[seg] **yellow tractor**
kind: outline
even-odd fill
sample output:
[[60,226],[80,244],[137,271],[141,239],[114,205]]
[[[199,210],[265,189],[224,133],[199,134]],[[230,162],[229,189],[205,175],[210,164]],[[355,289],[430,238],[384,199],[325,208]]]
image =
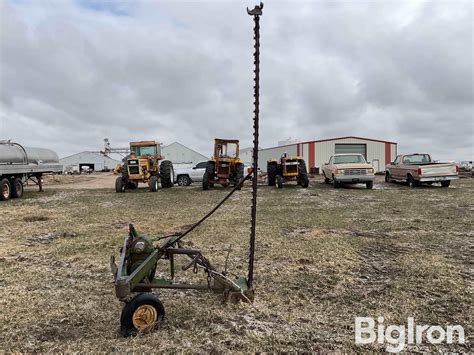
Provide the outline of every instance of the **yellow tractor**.
[[136,142],[130,142],[130,154],[123,159],[123,165],[118,166],[114,169],[114,173],[120,175],[116,180],[115,187],[117,192],[123,192],[127,189],[136,189],[139,183],[147,183],[151,192],[157,192],[160,181],[163,188],[169,188],[173,186],[174,180],[174,169],[171,161],[167,160],[162,160],[165,158],[161,154],[160,144],[155,141],[140,141]]
[[216,183],[220,184],[225,187],[229,186],[232,183],[235,187],[243,177],[244,171],[244,165],[239,158],[239,140],[215,139],[214,150],[214,154],[211,160],[209,160],[203,178],[203,182],[202,184],[203,190],[209,190]]
[[309,182],[306,164],[303,158],[298,156],[294,157],[290,157],[285,152],[279,160],[274,159],[267,161],[267,168],[268,186],[277,186],[277,188],[282,188],[283,183],[286,183],[287,181],[296,180],[298,185],[304,188],[308,188]]

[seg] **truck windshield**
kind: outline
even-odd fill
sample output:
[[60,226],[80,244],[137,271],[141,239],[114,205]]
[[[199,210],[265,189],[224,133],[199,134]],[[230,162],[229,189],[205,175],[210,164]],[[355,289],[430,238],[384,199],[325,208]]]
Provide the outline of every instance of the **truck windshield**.
[[355,163],[366,163],[365,158],[361,155],[341,155],[337,156],[334,156],[334,163],[336,164]]
[[413,164],[430,163],[431,161],[431,159],[429,155],[427,154],[414,154],[412,155],[407,155],[403,157],[403,163],[406,164]]
[[132,153],[133,153],[138,156],[153,155],[155,155],[155,146],[132,146],[130,149]]
[[216,156],[219,157],[236,158],[237,154],[237,144],[233,143],[222,143],[217,145],[216,150]]

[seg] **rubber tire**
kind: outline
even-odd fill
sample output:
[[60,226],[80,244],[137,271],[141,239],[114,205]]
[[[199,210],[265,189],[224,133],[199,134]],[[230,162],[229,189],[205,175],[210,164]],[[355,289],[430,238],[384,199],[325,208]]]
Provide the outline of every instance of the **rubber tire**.
[[334,188],[338,188],[340,187],[340,183],[336,180],[334,176],[332,178],[332,183]]
[[[235,176],[234,187],[237,186],[237,185],[244,176],[244,165],[240,163],[239,163],[235,165]],[[241,186],[236,190],[241,190],[242,186],[241,184]]]
[[136,296],[130,301],[126,303],[122,310],[120,322],[120,331],[122,336],[126,337],[137,334],[138,330],[133,324],[133,314],[137,308],[143,305],[147,305],[151,306],[156,309],[157,315],[157,322],[163,321],[165,314],[165,310],[163,305],[157,297],[150,293],[141,293]]
[[283,185],[282,181],[282,177],[280,175],[276,175],[275,177],[276,183],[277,188],[280,189],[281,189]]
[[300,160],[298,165],[299,173],[298,179],[303,181],[302,182],[301,186],[306,189],[309,185],[309,180],[306,165],[304,160]]
[[150,177],[149,184],[149,191],[152,192],[157,192],[158,188],[158,177],[154,175]]
[[160,167],[160,172],[161,186],[164,188],[170,188],[173,186],[174,182],[174,171],[173,167],[172,162],[168,160],[165,160],[161,162]]
[[278,172],[278,168],[277,164],[273,163],[268,164],[267,162],[267,174],[268,186],[275,186],[275,179]]
[[130,155],[128,155],[122,160],[123,162],[122,167],[122,171],[121,171],[123,179],[126,181],[128,180],[128,160],[130,157]]
[[450,180],[446,180],[448,181],[441,181],[441,186],[445,188],[449,187],[450,185]]
[[[10,199],[12,190],[11,187],[11,185],[8,179],[5,178],[0,181],[0,200],[2,201],[6,201]],[[4,195],[4,189],[6,190]]]
[[214,162],[208,162],[205,173],[203,175],[203,179],[202,184],[203,190],[208,190],[215,185],[214,184],[214,183],[210,181],[210,180],[214,178],[215,167],[213,163]]
[[330,184],[330,179],[326,177],[324,172],[323,171],[324,181],[325,184]]
[[178,186],[189,186],[191,183],[191,179],[186,175],[181,175],[177,177],[177,182]]
[[115,190],[117,193],[121,193],[125,192],[125,184],[122,177],[117,177],[115,183]]
[[24,190],[22,181],[18,178],[14,178],[11,183],[11,197],[14,198],[21,198],[23,195]]
[[366,182],[366,188],[369,189],[373,189],[373,181],[368,181],[370,182]]
[[408,187],[413,188],[418,186],[418,185],[411,175],[408,175],[407,180]]

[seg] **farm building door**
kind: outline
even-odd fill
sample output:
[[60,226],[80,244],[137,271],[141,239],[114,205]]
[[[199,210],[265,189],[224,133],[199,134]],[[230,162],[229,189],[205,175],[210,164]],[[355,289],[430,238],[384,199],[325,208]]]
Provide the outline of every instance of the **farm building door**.
[[372,165],[374,169],[375,172],[379,172],[380,171],[379,168],[379,160],[377,159],[373,159],[372,161]]
[[353,153],[358,154],[362,154],[367,160],[367,145],[365,144],[360,144],[340,143],[336,143],[335,146],[335,154],[349,154]]

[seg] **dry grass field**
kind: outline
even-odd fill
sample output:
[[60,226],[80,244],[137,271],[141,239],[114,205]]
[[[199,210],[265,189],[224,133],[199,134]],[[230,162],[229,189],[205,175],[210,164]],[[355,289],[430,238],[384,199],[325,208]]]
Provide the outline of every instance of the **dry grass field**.
[[[417,324],[445,325],[458,323],[464,327],[469,342],[463,346],[431,345],[410,346],[411,351],[473,351],[474,222],[474,179],[460,179],[447,189],[435,186],[412,189],[400,184],[387,184],[378,180],[372,192],[362,187],[334,189],[318,180],[313,180],[309,189],[287,186],[281,190],[264,186],[259,187],[256,268],[256,295],[254,307],[248,304],[222,304],[218,294],[199,291],[158,291],[166,310],[167,320],[154,332],[124,339],[118,333],[121,305],[115,297],[109,265],[110,255],[117,255],[130,221],[141,232],[158,237],[193,223],[214,206],[229,190],[221,188],[202,192],[199,185],[148,192],[145,188],[120,194],[113,192],[113,177],[107,175],[102,186],[97,177],[64,178],[61,182],[46,186],[43,194],[28,188],[23,199],[0,203],[0,352],[115,351],[175,352],[280,351],[384,351],[384,346],[377,344],[358,347],[354,344],[354,318],[358,316],[385,317],[385,324],[406,324],[407,317],[414,317]],[[247,251],[249,232],[250,190],[248,186],[236,194],[208,221],[187,237],[188,244],[200,248],[212,262],[222,268],[228,247],[233,245],[228,269],[235,274],[246,275]],[[93,179],[93,188],[86,188]]]

